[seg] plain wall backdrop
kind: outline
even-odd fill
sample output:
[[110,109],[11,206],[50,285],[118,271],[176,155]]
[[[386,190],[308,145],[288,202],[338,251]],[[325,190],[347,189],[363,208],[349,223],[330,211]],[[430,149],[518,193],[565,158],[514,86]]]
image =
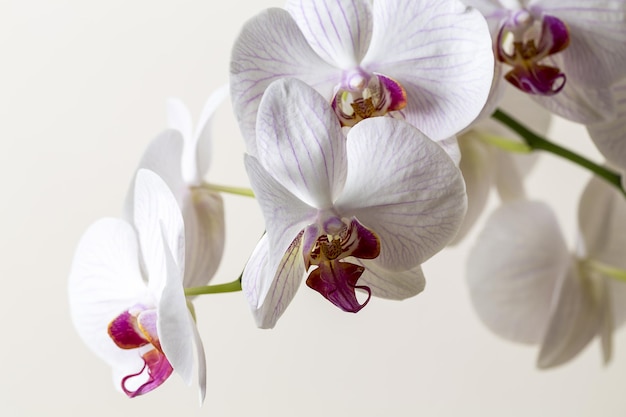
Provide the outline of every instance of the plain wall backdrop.
[[[538,348],[513,344],[491,334],[478,320],[470,304],[463,270],[476,228],[461,245],[443,252],[426,263],[427,291],[403,303],[374,299],[357,315],[343,313],[304,285],[274,330],[257,330],[241,293],[206,296],[196,301],[199,328],[205,344],[208,366],[208,393],[206,403],[199,409],[196,387],[187,387],[176,375],[152,394],[131,400],[113,388],[110,369],[82,344],[70,321],[67,297],[67,277],[76,243],[89,224],[103,216],[119,216],[130,178],[147,143],[165,127],[165,102],[168,97],[181,97],[197,119],[205,99],[214,89],[228,81],[229,50],[243,22],[266,7],[282,5],[282,1],[257,0],[209,1],[125,1],[1,0],[0,5],[0,183],[0,277],[3,283],[0,292],[0,416],[17,416],[341,416],[626,416],[626,339],[623,331],[615,336],[615,360],[604,368],[596,340],[573,362],[551,371],[537,371],[534,366]],[[567,237],[573,242],[577,200],[588,175],[580,169],[550,156],[543,157],[528,180],[529,195],[549,202],[556,209]],[[227,249],[215,282],[227,282],[237,277],[264,227],[254,200],[226,195]],[[247,186],[242,159],[244,148],[228,101],[219,109],[214,126],[214,156],[208,179],[216,183]],[[598,158],[582,127],[556,119],[550,136]]]

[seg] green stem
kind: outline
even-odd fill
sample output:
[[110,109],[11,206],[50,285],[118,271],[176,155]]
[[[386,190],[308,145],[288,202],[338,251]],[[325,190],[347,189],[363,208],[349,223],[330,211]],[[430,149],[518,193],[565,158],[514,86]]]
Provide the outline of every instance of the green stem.
[[227,193],[237,195],[254,198],[254,194],[252,190],[248,188],[226,186],[208,183],[203,183],[202,187],[209,190],[214,191]]
[[626,282],[626,271],[611,266],[600,262],[591,260],[587,260],[586,263],[590,268],[603,274],[609,277],[617,280],[622,282]]
[[228,283],[220,284],[209,286],[203,286],[199,287],[185,288],[184,292],[186,296],[193,296],[207,294],[234,292],[240,291],[242,290],[241,283],[241,278],[239,278],[232,282]]
[[595,163],[592,161],[576,153],[547,140],[531,131],[516,120],[498,108],[491,117],[507,126],[520,135],[533,150],[543,150],[557,155],[589,170],[605,180],[617,188],[626,196],[626,192],[622,189],[621,182],[621,176],[613,171]]

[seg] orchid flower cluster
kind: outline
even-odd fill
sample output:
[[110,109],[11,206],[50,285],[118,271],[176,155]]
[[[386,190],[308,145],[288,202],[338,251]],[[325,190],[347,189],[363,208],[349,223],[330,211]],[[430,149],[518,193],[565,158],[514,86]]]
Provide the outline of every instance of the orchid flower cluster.
[[[622,180],[626,164],[626,0],[288,0],[285,8],[269,8],[245,23],[232,49],[229,85],[211,95],[195,130],[188,109],[179,100],[168,101],[168,129],[152,141],[142,157],[128,191],[121,218],[105,218],[91,225],[79,242],[70,274],[69,296],[74,326],[87,345],[112,367],[115,386],[131,398],[158,388],[175,371],[188,383],[197,378],[202,399],[206,384],[205,355],[192,302],[198,295],[241,290],[259,327],[274,327],[305,279],[306,285],[344,312],[357,313],[375,297],[402,300],[423,292],[426,280],[420,265],[446,247],[463,239],[483,212],[491,189],[496,188],[502,204],[489,215],[470,253],[466,277],[477,314],[490,330],[510,340],[539,345],[538,367],[552,367],[571,360],[597,335],[601,340],[605,361],[611,357],[611,332],[626,320],[626,202]],[[578,242],[565,243],[555,215],[545,203],[527,198],[523,180],[536,159],[536,150],[548,151],[568,159],[595,174],[580,197]],[[209,285],[218,268],[225,240],[223,191],[254,195],[265,219],[265,231],[237,279],[227,284]],[[211,155],[211,118],[228,93],[247,149],[243,161],[253,190],[221,187],[205,182]],[[596,163],[545,139],[552,113],[584,125],[607,162]]]

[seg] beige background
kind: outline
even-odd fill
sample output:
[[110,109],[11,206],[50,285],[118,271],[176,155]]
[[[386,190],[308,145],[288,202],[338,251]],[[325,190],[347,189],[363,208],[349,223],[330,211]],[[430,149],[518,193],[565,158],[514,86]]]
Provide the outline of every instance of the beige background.
[[[0,276],[3,285],[0,294],[0,416],[136,416],[140,415],[213,416],[626,416],[626,338],[622,331],[615,339],[615,361],[604,369],[596,341],[569,365],[545,373],[533,369],[537,348],[515,345],[494,336],[477,320],[469,301],[462,267],[475,232],[460,247],[445,251],[425,265],[428,282],[426,293],[405,302],[392,302],[375,299],[358,315],[344,314],[304,286],[274,331],[257,330],[240,293],[204,297],[196,302],[200,330],[205,341],[209,375],[207,402],[199,409],[195,387],[189,388],[176,376],[147,397],[130,400],[113,388],[109,369],[82,344],[70,323],[66,291],[67,276],[75,245],[86,227],[98,217],[119,215],[129,179],[146,144],[165,126],[165,100],[172,95],[183,98],[197,118],[207,94],[227,80],[230,47],[242,23],[264,7],[282,5],[282,1],[258,0],[232,1],[0,1],[0,194]],[[586,176],[581,170],[547,155],[530,177],[530,195],[547,200],[557,209],[568,237],[572,238],[577,196]],[[263,226],[254,200],[227,196],[226,200],[228,236],[226,254],[216,280],[229,281],[237,277]],[[210,180],[240,186],[247,185],[242,163],[243,147],[228,103],[220,109],[215,126],[215,152]],[[596,156],[581,128],[557,120],[551,135]]]

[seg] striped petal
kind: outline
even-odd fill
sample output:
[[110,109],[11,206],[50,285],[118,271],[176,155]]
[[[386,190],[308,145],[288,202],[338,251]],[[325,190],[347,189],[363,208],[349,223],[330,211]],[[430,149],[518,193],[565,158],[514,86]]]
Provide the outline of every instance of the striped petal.
[[309,205],[320,209],[329,208],[342,188],[346,173],[345,168],[345,140],[339,123],[329,104],[320,94],[303,82],[295,79],[286,79],[277,81],[268,87],[260,106],[257,127],[257,144],[259,159],[267,171],[290,192]]
[[316,88],[325,97],[330,101],[334,86],[340,81],[341,71],[325,62],[310,46],[295,21],[287,11],[280,9],[268,9],[247,22],[235,43],[231,57],[230,74],[231,94],[234,110],[244,137],[249,155],[256,155],[256,146],[255,131],[256,115],[261,98],[266,88],[274,81],[281,78],[297,78]]
[[368,71],[380,73],[397,80],[407,92],[407,105],[402,112],[408,121],[434,140],[441,140],[454,135],[471,123],[478,115],[486,102],[492,82],[494,63],[491,38],[485,19],[477,10],[468,8],[458,1],[442,0],[376,0],[373,5],[374,25],[370,47],[362,62],[362,67]]
[[314,51],[328,63],[343,69],[351,69],[358,65],[365,54],[369,45],[372,31],[372,16],[370,0],[288,0],[286,8],[295,20]]
[[409,270],[422,263],[444,247],[455,235],[465,214],[466,204],[465,186],[460,172],[448,155],[435,143],[409,124],[392,118],[380,117],[362,121],[350,130],[347,137],[348,175],[343,193],[334,204],[342,215],[353,215],[366,227],[378,235],[381,243],[380,256],[375,260],[381,267],[394,271]]

